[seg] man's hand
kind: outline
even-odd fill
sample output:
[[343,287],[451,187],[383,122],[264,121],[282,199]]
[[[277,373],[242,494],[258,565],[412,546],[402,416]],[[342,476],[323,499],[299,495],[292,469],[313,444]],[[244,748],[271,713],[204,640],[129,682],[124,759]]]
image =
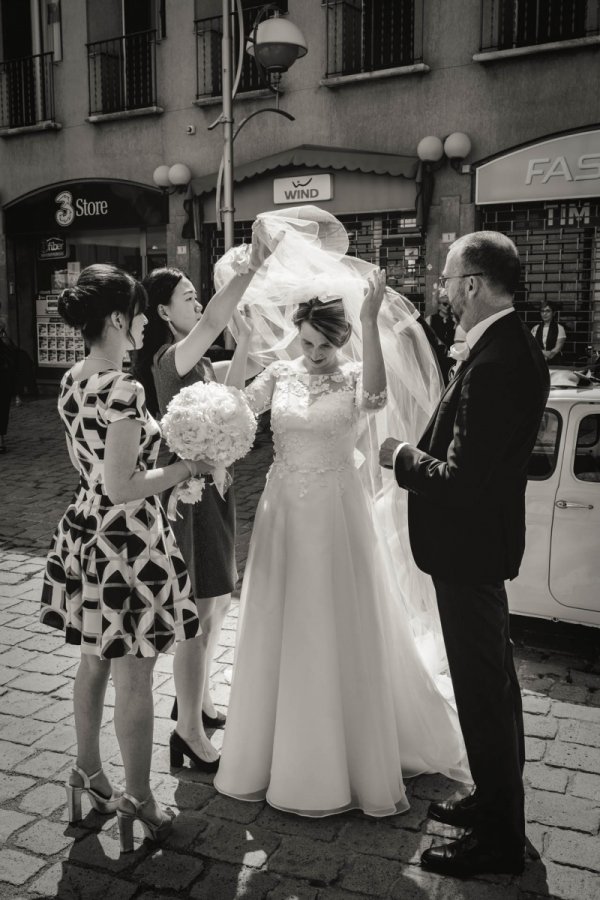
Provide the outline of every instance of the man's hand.
[[380,448],[379,455],[379,465],[385,468],[393,469],[393,456],[396,449],[402,442],[393,438],[386,438]]

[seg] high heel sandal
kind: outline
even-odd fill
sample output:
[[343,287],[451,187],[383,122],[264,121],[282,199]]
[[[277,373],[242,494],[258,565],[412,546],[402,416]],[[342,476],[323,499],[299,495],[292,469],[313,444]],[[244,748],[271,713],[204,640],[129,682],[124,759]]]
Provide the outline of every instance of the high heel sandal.
[[[159,842],[165,838],[171,829],[173,822],[173,817],[168,815],[159,823],[153,822],[141,813],[142,808],[152,799],[152,793],[143,801],[138,800],[129,793],[123,792],[117,812],[120,843],[120,849],[122,853],[132,852],[134,848],[134,823],[137,819],[142,826],[145,836],[155,842]],[[133,812],[123,808],[125,802],[133,806]]]
[[[202,720],[204,727],[216,729],[224,727],[226,722],[226,716],[218,711],[214,717],[208,715],[206,712],[202,711]],[[170,715],[171,720],[177,721],[178,717],[178,701],[175,697]]]
[[[81,798],[83,793],[87,793],[93,808],[98,812],[105,815],[109,815],[115,812],[121,795],[113,789],[110,797],[105,796],[91,787],[91,781],[102,773],[102,768],[89,777],[79,766],[74,765],[66,786],[69,824],[75,824],[81,820],[82,814]],[[77,776],[82,781],[81,785],[72,783]]]
[[184,762],[184,757],[186,757],[199,769],[207,773],[213,773],[217,771],[219,766],[219,758],[213,761],[207,761],[198,756],[180,736],[175,730],[171,734],[169,743],[170,749],[170,764],[172,768],[179,768],[183,766]]

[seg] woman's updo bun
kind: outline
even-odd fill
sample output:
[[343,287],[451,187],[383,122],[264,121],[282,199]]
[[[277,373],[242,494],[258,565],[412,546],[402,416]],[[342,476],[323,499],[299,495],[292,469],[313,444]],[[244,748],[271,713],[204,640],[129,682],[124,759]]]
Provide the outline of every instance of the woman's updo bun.
[[340,348],[346,344],[352,332],[352,327],[346,317],[342,298],[335,298],[322,301],[316,297],[307,301],[300,303],[293,316],[293,322],[299,329],[303,322],[307,322],[324,336],[333,346]]
[[58,301],[58,312],[67,324],[71,326],[79,329],[85,324],[88,313],[86,300],[75,287],[68,287],[62,291]]
[[145,289],[129,274],[110,264],[95,264],[83,269],[75,286],[63,289],[58,302],[58,312],[67,324],[80,330],[88,345],[101,337],[107,318],[114,312],[121,312],[130,323],[135,315],[145,310],[147,301]]

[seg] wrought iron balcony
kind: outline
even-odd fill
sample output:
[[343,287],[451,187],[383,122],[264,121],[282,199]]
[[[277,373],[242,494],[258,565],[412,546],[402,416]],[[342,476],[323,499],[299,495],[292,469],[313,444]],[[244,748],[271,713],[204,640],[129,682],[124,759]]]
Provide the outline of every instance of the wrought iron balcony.
[[423,0],[327,0],[323,4],[326,9],[327,77],[344,76],[412,65],[422,62],[423,46]]
[[522,47],[540,45],[600,35],[600,0],[481,0],[481,51],[507,50]]
[[157,103],[156,62],[156,29],[118,36],[112,39],[87,44],[88,56],[89,111],[90,116],[154,107]]
[[54,104],[53,53],[49,52],[6,61],[0,63],[0,128],[7,129],[26,127],[54,121],[55,109]]
[[[221,46],[223,26],[223,16],[215,16],[209,18],[197,19],[194,23],[196,39],[197,99],[220,97],[222,92],[221,77]],[[251,57],[245,54],[243,60],[238,93],[244,93],[264,89],[266,85],[260,79],[257,67]],[[245,7],[242,12],[245,37],[247,41],[258,14],[265,4],[258,4],[255,6]],[[240,36],[236,16],[233,21],[234,59],[238,57]],[[280,13],[287,13],[287,2],[277,3]]]

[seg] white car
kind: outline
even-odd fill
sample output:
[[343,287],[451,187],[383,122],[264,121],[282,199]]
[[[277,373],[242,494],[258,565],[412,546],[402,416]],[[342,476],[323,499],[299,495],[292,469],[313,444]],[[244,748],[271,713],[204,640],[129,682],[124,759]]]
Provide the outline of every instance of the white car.
[[518,579],[506,583],[511,613],[541,617],[581,624],[600,626],[600,384],[577,387],[578,379],[574,373],[556,370],[551,373],[552,387],[530,464],[526,501],[526,550]]

